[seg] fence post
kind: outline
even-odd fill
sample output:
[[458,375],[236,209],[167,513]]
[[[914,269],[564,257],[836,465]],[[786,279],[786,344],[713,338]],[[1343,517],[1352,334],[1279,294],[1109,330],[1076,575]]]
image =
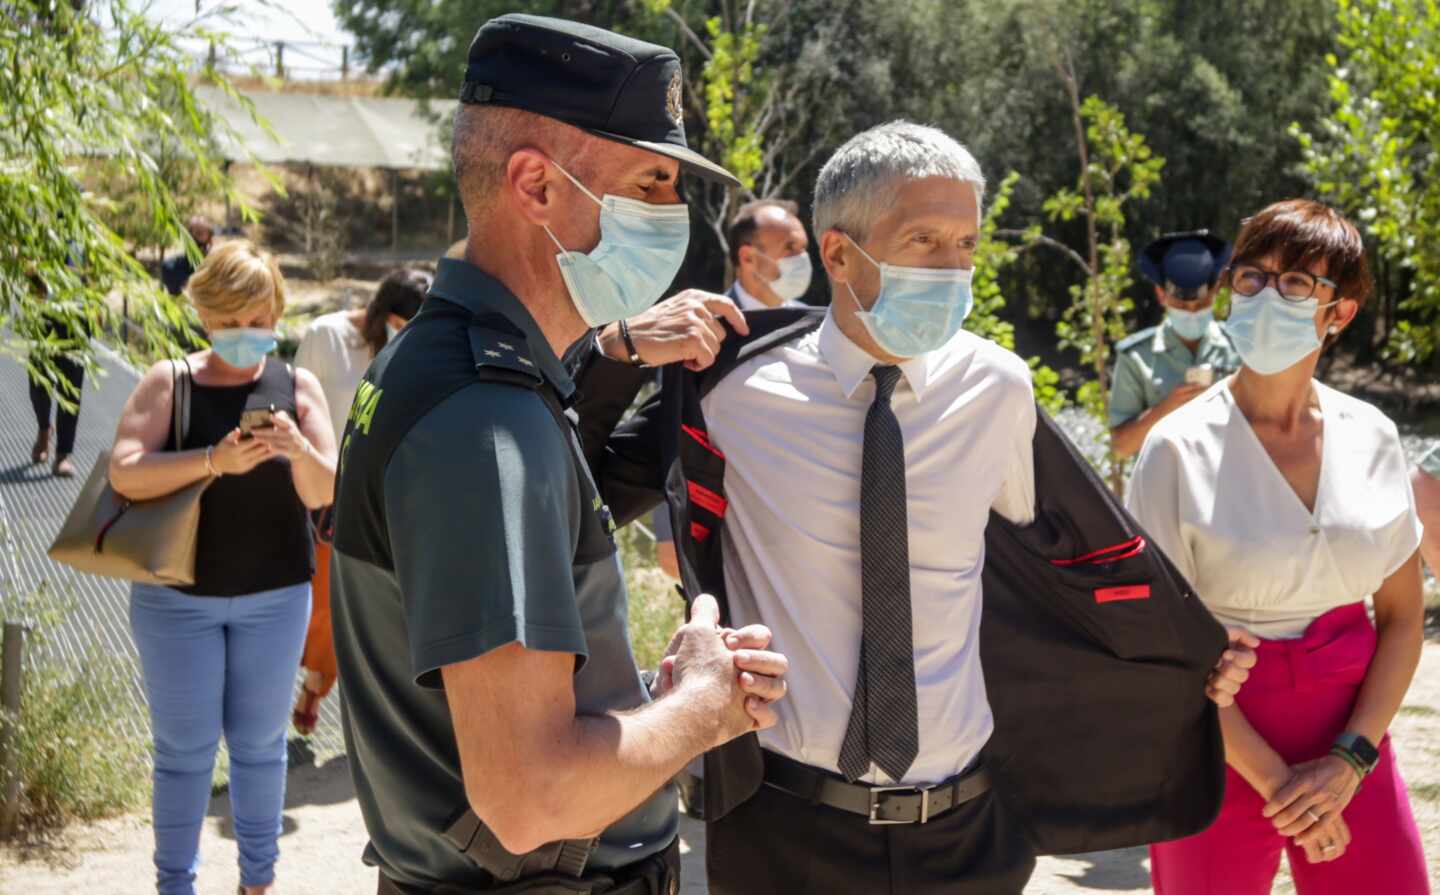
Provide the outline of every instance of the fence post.
[[3,638],[0,642],[0,840],[7,840],[13,836],[18,817],[20,786],[17,755],[13,744],[21,706],[24,639],[27,627],[17,622],[4,622]]

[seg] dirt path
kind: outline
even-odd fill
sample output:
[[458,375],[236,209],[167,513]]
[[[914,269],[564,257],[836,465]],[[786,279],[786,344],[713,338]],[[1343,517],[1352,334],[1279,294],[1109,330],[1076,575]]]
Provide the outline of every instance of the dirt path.
[[[375,891],[375,874],[358,860],[365,838],[345,759],[337,758],[320,765],[295,768],[290,775],[277,895],[367,895]],[[22,851],[0,849],[0,893],[10,895],[72,895],[79,892],[136,895],[153,892],[152,841],[148,818],[131,816],[69,828],[45,845]],[[1432,881],[1440,880],[1440,643],[1430,643],[1393,732],[1430,862]],[[1041,861],[1026,895],[1079,895],[1085,893],[1136,895],[1149,892],[1148,865],[1144,848]],[[223,796],[213,799],[202,842],[201,895],[231,895],[236,887],[235,846],[229,824],[227,799]],[[686,866],[685,895],[703,895],[703,827],[688,820],[682,832]],[[1276,894],[1294,891],[1284,877],[1276,884]]]

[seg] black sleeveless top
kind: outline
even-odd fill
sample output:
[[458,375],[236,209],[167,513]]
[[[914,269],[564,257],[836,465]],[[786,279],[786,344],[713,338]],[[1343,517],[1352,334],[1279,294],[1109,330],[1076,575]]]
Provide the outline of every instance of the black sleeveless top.
[[[296,492],[288,459],[276,458],[262,463],[247,474],[218,476],[201,498],[194,586],[175,588],[183,593],[200,596],[240,596],[308,582],[313,574],[314,560],[308,512]],[[266,360],[260,379],[240,386],[204,386],[192,381],[191,415],[184,447],[192,449],[216,444],[237,426],[244,410],[273,406],[298,420],[293,373],[287,365],[273,358]],[[165,449],[175,450],[173,431]]]

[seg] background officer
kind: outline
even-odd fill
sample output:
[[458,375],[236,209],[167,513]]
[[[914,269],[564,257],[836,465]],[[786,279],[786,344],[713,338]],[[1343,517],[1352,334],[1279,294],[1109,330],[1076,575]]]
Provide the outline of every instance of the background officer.
[[[377,357],[356,394],[342,449],[333,544],[334,629],[340,674],[345,680],[347,749],[382,894],[489,891],[525,879],[527,892],[676,893],[678,864],[676,797],[667,783],[694,755],[775,720],[769,702],[783,694],[784,658],[764,650],[770,637],[761,627],[722,636],[714,598],[699,595],[650,693],[637,672],[626,627],[626,593],[609,523],[565,411],[577,396],[558,355],[597,326],[634,315],[653,304],[674,276],[688,244],[689,214],[676,193],[680,170],[732,183],[733,177],[687,148],[683,130],[679,60],[672,51],[582,24],[512,14],[487,22],[471,44],[452,150],[469,236],[463,259],[442,259],[422,311]],[[709,364],[725,334],[716,316],[745,332],[742,314],[724,297],[686,295],[632,321],[652,363]]]
[[1223,329],[1212,317],[1218,281],[1231,253],[1229,244],[1203,230],[1164,235],[1146,247],[1138,258],[1142,274],[1154,285],[1156,300],[1167,312],[1162,323],[1136,332],[1116,344],[1117,357],[1109,400],[1109,422],[1114,452],[1121,457],[1136,455],[1150,430],[1158,421],[1240,367],[1239,357]]

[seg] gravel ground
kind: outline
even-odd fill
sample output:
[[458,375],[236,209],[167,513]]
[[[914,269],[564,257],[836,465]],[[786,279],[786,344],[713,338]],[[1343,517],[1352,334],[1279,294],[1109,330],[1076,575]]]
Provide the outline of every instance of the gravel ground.
[[[298,767],[291,771],[276,895],[325,895],[375,892],[374,873],[358,860],[365,837],[344,757],[316,766]],[[71,895],[75,893],[107,893],[135,895],[153,891],[150,857],[152,846],[148,817],[130,816],[69,828],[46,842],[19,849],[0,849],[0,893],[11,895]],[[1432,881],[1440,880],[1440,711],[1440,643],[1427,643],[1418,674],[1392,731],[1429,856]],[[1026,895],[1079,895],[1083,893],[1134,895],[1150,892],[1145,849],[1042,859]],[[201,895],[231,895],[236,887],[235,848],[225,796],[213,799],[202,842]],[[703,827],[688,821],[683,831],[687,881],[683,891],[687,895],[703,895]],[[1282,875],[1274,892],[1288,893],[1294,890]]]

